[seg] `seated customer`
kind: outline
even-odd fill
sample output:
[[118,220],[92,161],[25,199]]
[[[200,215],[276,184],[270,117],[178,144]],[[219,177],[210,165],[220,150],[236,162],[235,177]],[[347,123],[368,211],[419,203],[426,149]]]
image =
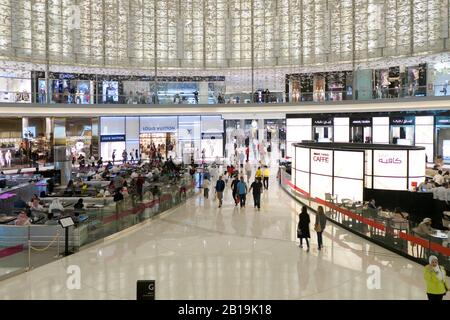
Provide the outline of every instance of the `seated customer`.
[[45,225],[57,225],[58,223],[58,221],[54,219],[52,218],[54,218],[53,213],[48,213],[47,218],[47,222],[46,220]]
[[368,205],[368,206],[370,209],[374,209],[377,210],[378,208],[376,206],[375,199],[371,199]]
[[52,213],[53,210],[58,210],[62,212],[64,211],[64,207],[63,206],[58,198],[57,198],[53,200],[49,206],[49,213]]
[[30,219],[24,211],[22,211],[19,215],[15,222],[15,225],[20,226],[30,225],[31,223]]
[[38,198],[34,198],[29,205],[32,211],[33,210],[41,211],[43,210],[43,206],[40,204],[40,200]]
[[437,184],[439,185],[443,185],[445,181],[442,171],[443,170],[438,170],[438,173],[433,177],[433,181]]
[[434,188],[433,184],[429,178],[426,178],[425,181],[420,183],[418,187],[418,192],[432,192],[433,186]]
[[396,207],[394,211],[393,219],[394,218],[396,220],[403,221],[407,220],[407,216],[405,216],[399,207]]
[[415,228],[412,230],[416,233],[421,236],[428,236],[431,232],[432,234],[433,230],[431,226],[432,220],[431,218],[424,218],[422,222]]
[[84,200],[80,198],[76,204],[74,205],[74,209],[79,210],[83,210],[85,209],[83,201]]

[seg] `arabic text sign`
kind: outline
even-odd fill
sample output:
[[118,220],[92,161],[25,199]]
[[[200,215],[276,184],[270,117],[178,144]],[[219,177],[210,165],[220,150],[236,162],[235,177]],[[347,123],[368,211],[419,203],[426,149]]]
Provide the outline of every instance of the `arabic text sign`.
[[378,176],[397,177],[406,177],[407,173],[407,150],[374,150],[374,175]]

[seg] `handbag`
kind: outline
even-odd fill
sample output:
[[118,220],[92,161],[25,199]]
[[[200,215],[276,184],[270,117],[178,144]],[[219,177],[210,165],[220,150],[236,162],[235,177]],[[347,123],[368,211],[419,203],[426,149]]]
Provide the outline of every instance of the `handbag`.
[[322,232],[322,229],[320,224],[318,223],[317,222],[314,226],[314,230],[317,232]]
[[297,238],[300,238],[302,236],[302,232],[301,229],[298,228],[297,231]]

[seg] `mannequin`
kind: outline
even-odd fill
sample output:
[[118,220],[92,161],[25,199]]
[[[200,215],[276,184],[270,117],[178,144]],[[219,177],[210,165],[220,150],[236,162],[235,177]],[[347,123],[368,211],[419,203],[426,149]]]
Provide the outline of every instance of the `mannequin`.
[[11,165],[11,153],[9,149],[8,150],[5,155],[5,159],[7,167],[10,167]]
[[3,153],[4,152],[0,150],[0,167],[4,167],[5,165],[5,161]]

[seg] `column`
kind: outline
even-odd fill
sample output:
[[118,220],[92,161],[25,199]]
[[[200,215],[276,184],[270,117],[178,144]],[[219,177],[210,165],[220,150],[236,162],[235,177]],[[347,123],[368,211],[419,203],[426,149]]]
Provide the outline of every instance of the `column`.
[[199,104],[208,104],[208,82],[199,82]]
[[71,174],[72,164],[70,158],[70,152],[67,152],[66,139],[66,118],[55,118],[54,121],[54,136],[53,134],[54,162],[55,170],[61,170],[61,185],[66,185],[71,178]]

